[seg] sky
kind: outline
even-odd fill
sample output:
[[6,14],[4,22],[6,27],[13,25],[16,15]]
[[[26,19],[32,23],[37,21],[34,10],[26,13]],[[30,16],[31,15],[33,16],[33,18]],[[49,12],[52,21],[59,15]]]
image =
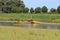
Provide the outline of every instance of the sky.
[[27,6],[25,7],[31,8],[31,7],[35,8],[38,7],[47,6],[48,9],[53,8],[57,8],[60,4],[60,0],[23,0],[25,5]]

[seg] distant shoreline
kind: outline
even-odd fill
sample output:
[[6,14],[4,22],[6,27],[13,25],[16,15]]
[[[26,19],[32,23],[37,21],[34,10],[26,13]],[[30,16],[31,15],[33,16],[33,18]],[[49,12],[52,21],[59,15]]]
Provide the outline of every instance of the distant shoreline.
[[[36,21],[35,24],[45,25],[49,25],[60,26],[60,23],[52,23],[44,22],[40,22]],[[19,24],[23,23],[24,24],[28,24],[30,22],[26,21],[0,21],[1,22],[22,22]]]

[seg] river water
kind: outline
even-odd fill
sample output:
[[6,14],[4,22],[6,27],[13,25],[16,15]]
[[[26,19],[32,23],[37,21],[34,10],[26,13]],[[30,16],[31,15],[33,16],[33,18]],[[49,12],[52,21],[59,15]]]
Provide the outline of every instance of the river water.
[[46,29],[53,29],[57,30],[58,29],[59,31],[60,27],[60,26],[52,25],[44,25],[38,24],[40,25],[36,24],[35,25],[31,24],[24,24],[16,25],[12,22],[0,22],[0,26],[13,26],[25,28],[35,28]]

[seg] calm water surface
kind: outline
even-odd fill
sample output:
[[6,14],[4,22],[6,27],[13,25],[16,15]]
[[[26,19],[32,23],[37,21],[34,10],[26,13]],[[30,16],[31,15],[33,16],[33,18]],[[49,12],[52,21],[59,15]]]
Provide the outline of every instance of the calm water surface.
[[60,26],[50,25],[40,25],[42,24],[36,25],[28,24],[16,25],[14,23],[10,22],[0,22],[0,26],[16,26],[24,28],[35,28],[46,29],[60,29]]

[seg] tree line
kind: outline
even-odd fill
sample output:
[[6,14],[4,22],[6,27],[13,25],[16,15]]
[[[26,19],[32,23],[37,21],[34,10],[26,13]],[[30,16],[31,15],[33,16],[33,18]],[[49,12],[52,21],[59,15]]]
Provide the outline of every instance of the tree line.
[[[0,12],[5,13],[48,13],[48,8],[45,6],[44,5],[41,9],[41,7],[37,7],[34,9],[35,8],[30,8],[30,9],[27,7],[25,5],[23,1],[19,0],[14,1],[14,0],[3,1],[1,0],[0,3]],[[58,6],[57,9],[53,8],[51,8],[49,12],[53,13],[57,13],[55,12],[60,13],[60,6]]]

